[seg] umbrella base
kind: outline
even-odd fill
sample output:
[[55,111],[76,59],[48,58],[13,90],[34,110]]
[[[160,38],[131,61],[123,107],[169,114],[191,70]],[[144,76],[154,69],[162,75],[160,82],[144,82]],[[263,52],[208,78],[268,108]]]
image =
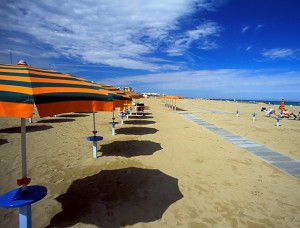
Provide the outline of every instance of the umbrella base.
[[31,215],[31,204],[32,204],[44,198],[47,194],[47,188],[43,186],[40,186],[37,185],[33,186],[27,186],[27,189],[24,191],[22,191],[22,187],[20,188],[14,189],[6,193],[2,196],[0,198],[0,207],[9,208],[19,208],[19,227],[22,228],[29,228],[32,226]]
[[27,190],[23,192],[21,188],[14,189],[6,193],[0,197],[0,207],[9,208],[17,208],[25,206],[30,205],[40,200],[46,196],[47,194],[47,188],[43,186],[33,185],[35,186],[27,186]]
[[103,140],[103,137],[101,136],[91,136],[87,137],[88,142],[89,141],[92,141],[93,143],[93,158],[96,159],[97,159],[97,141]]
[[115,135],[115,125],[119,123],[117,122],[116,122],[112,121],[114,122],[110,122],[108,123],[112,125],[112,135]]

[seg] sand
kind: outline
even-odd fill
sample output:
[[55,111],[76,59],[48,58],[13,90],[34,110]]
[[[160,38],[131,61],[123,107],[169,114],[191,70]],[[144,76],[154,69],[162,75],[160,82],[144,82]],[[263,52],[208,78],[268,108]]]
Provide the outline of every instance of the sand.
[[[296,159],[300,160],[299,147],[300,121],[283,119],[279,128],[274,118],[266,117],[260,110],[264,105],[202,100],[177,100],[178,111],[174,111],[161,104],[161,99],[142,99],[146,106],[146,113],[144,117],[131,116],[116,127],[117,135],[112,136],[111,125],[107,124],[112,119],[112,113],[98,112],[96,116],[98,135],[104,136],[104,140],[98,143],[98,160],[92,158],[92,143],[85,139],[93,133],[92,113],[75,113],[40,119],[35,114],[32,125],[28,123],[27,146],[28,176],[32,178],[31,185],[42,185],[47,187],[48,193],[44,199],[32,205],[32,217],[33,227],[253,227],[300,227],[300,181],[269,164],[180,115],[179,111],[190,112],[201,119]],[[20,153],[20,119],[0,117],[0,195],[16,187],[16,180],[21,176]],[[18,209],[0,209],[0,227],[18,227]],[[291,111],[298,112],[300,107],[288,107]],[[252,122],[252,112],[257,113],[257,120]],[[240,111],[240,116],[236,118],[235,111]]]

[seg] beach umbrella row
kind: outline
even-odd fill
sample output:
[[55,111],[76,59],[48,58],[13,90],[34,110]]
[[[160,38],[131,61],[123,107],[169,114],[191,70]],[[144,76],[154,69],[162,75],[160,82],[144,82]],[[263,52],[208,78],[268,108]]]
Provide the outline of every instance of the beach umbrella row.
[[[183,99],[183,97],[175,95],[167,95],[163,96],[158,97],[163,100],[165,100],[165,106],[167,106],[175,110],[176,112],[176,100],[181,99]],[[168,101],[170,101],[170,104],[168,104]]]
[[0,206],[8,208],[19,208],[19,219],[20,227],[31,227],[31,204],[43,198],[47,193],[47,189],[42,186],[28,186],[31,180],[27,176],[26,153],[26,125],[25,118],[31,118],[33,114],[35,105],[40,117],[50,116],[63,113],[88,111],[93,113],[97,111],[111,111],[113,108],[113,96],[107,91],[96,86],[89,82],[68,74],[27,65],[25,61],[21,61],[16,65],[0,64],[0,116],[16,117],[21,118],[21,145],[22,167],[22,178],[17,181],[21,188],[15,189],[7,193],[0,197]]

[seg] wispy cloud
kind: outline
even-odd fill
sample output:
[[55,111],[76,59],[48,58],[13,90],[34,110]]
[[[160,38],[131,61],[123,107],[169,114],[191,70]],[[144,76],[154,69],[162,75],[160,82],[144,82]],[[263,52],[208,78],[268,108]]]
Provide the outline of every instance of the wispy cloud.
[[[89,63],[109,65],[109,66],[152,71],[166,70],[174,70],[174,64],[164,62],[164,58],[150,58],[155,53],[177,55],[190,48],[191,44],[197,43],[199,48],[206,49],[216,48],[216,43],[210,38],[217,35],[219,30],[217,25],[213,22],[205,23],[186,31],[180,27],[180,20],[196,11],[213,10],[218,1],[200,0],[176,0],[176,5],[173,0],[131,1],[113,0],[94,0],[77,2],[72,0],[60,1],[36,1],[24,0],[20,5],[18,1],[5,1],[0,10],[0,26],[2,30],[26,35],[52,49],[52,57],[63,56],[69,58],[75,58]],[[24,41],[18,38],[8,37],[9,40],[20,44]]]
[[[268,70],[229,69],[220,69],[216,70],[211,70],[189,71],[170,73],[164,73],[133,76],[123,77],[111,79],[101,79],[101,82],[115,85],[117,81],[119,86],[135,86],[135,89],[142,92],[155,92],[181,95],[184,91],[188,90],[191,95],[200,97],[221,98],[229,97],[236,98],[245,98],[250,97],[255,98],[255,94],[258,94],[257,99],[281,99],[284,95],[287,99],[289,96],[300,97],[300,93],[299,89],[300,85],[300,72],[283,72]],[[282,80],[282,78],[286,78],[289,80]],[[277,95],[273,95],[276,90]]]
[[254,46],[248,46],[246,49],[246,51],[250,51],[253,47]]
[[258,24],[255,28],[255,30],[259,30],[265,26],[262,24]]
[[244,26],[241,28],[241,32],[244,33],[249,32],[251,30],[257,31],[263,28],[265,26],[263,24],[259,24],[255,26],[250,26],[246,25],[248,26]]
[[170,55],[175,56],[184,55],[182,54],[192,46],[190,45],[195,45],[199,49],[208,50],[217,48],[217,44],[213,41],[212,37],[218,37],[221,30],[220,26],[213,22],[207,22],[197,26],[195,29],[184,32],[186,33],[174,35],[168,40],[168,44],[166,50],[166,52]]
[[287,48],[273,48],[275,49],[265,50],[262,53],[262,54],[265,58],[266,57],[273,59],[291,58],[296,58],[299,52],[299,50],[295,50]]
[[248,31],[249,30],[249,26],[244,26],[244,28],[243,26],[241,30],[243,34],[244,33]]

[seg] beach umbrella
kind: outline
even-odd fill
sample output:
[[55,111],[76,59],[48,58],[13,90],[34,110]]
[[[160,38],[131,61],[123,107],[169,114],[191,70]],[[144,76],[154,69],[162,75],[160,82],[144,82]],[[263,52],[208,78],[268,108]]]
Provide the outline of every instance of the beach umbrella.
[[114,102],[114,106],[117,107],[124,107],[124,105],[130,104],[132,100],[132,97],[127,94],[122,90],[114,86],[105,84],[98,84],[101,89],[104,89],[109,91],[109,93],[113,98]]
[[176,100],[181,99],[183,99],[183,97],[175,95],[167,95],[160,97],[163,98],[166,100],[166,104],[168,99],[169,101],[170,99],[170,108],[175,110],[176,112]]
[[284,111],[286,111],[285,104],[284,105],[284,100],[283,98],[280,104],[279,109],[279,110]]
[[112,125],[112,135],[115,135],[115,125],[119,123],[115,121],[114,111],[116,107],[119,107],[120,109],[121,123],[124,124],[124,117],[126,114],[128,119],[129,110],[127,109],[125,114],[124,109],[125,106],[128,107],[128,105],[132,105],[132,98],[129,96],[122,90],[114,86],[105,84],[99,84],[100,88],[108,90],[110,95],[113,97],[114,103],[113,114],[112,121],[108,123]]
[[21,144],[22,166],[22,178],[16,181],[22,188],[15,189],[7,193],[0,197],[0,206],[7,208],[20,208],[19,218],[20,227],[31,227],[31,204],[43,198],[47,193],[47,189],[42,186],[27,186],[30,182],[30,178],[27,177],[26,152],[26,125],[25,118],[32,118],[35,105],[40,117],[50,116],[63,113],[89,111],[111,111],[113,107],[112,99],[106,90],[101,90],[95,87],[90,83],[79,79],[73,76],[59,72],[30,66],[24,61],[20,61],[18,65],[8,65],[0,64],[0,116],[16,117],[21,118]]
[[145,97],[141,94],[137,93],[133,91],[128,91],[124,92],[127,93],[125,94],[133,98],[134,99],[139,99]]
[[25,118],[30,118],[33,113],[33,109],[35,104],[40,117],[44,117],[62,113],[86,111],[108,111],[112,109],[112,99],[105,90],[100,90],[92,85],[92,84],[70,75],[51,70],[46,70],[41,68],[37,68],[24,64],[20,64],[16,65],[0,65],[0,98],[1,96],[0,113],[1,116],[7,116]]

